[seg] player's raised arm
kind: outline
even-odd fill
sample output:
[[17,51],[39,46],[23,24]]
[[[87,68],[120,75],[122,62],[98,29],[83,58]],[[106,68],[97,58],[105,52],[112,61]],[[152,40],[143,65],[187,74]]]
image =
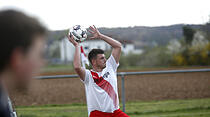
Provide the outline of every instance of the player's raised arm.
[[97,28],[93,25],[94,26],[90,26],[88,31],[93,35],[91,38],[92,39],[97,39],[95,38],[103,40],[108,43],[108,44],[112,46],[113,50],[112,49],[112,54],[115,59],[117,63],[119,63],[121,52],[121,48],[122,46],[120,42],[116,40],[115,40],[112,38],[107,36],[100,33]]
[[69,36],[67,36],[69,40],[75,47],[74,61],[73,62],[74,68],[77,74],[79,75],[80,79],[84,81],[85,79],[85,69],[81,66],[80,55],[80,48],[79,43],[74,40],[72,35],[71,37]]

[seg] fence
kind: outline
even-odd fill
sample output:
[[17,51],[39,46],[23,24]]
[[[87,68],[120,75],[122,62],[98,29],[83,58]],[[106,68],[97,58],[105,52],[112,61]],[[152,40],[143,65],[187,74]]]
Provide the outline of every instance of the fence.
[[[201,72],[210,72],[210,69],[188,69],[184,70],[172,70],[158,71],[154,71],[138,72],[119,72],[117,75],[121,77],[121,93],[122,91],[121,96],[122,98],[121,99],[123,106],[123,112],[125,112],[125,76],[132,75],[138,75],[153,74],[169,74],[182,73],[186,73]],[[76,78],[79,76],[77,75],[57,75],[53,76],[40,76],[35,78],[42,79],[51,79],[66,78]]]

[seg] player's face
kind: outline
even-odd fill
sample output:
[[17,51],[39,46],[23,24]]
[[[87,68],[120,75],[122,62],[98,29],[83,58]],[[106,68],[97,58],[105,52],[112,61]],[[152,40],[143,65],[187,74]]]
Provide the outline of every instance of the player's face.
[[104,54],[98,54],[96,60],[96,65],[100,68],[104,69],[106,66],[106,59]]
[[14,63],[12,66],[12,69],[14,73],[15,78],[15,82],[14,82],[17,88],[26,88],[29,84],[29,82],[32,78],[33,77],[39,73],[40,69],[44,64],[44,60],[43,58],[44,52],[44,48],[45,42],[43,38],[45,37],[37,37],[37,39],[35,39],[33,44],[32,44],[30,48],[26,53],[20,52],[19,52],[15,58]]

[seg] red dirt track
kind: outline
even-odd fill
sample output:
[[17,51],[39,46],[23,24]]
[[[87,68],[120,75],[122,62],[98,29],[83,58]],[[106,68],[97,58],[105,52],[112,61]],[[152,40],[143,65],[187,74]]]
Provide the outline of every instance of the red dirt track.
[[[147,100],[153,100],[176,99],[180,99],[203,98],[210,98],[210,72],[201,72],[199,73],[184,73],[172,74],[150,75],[142,75],[126,76],[125,79],[126,101]],[[54,104],[58,104],[81,103],[85,103],[85,92],[84,87],[82,83],[77,77],[73,79],[53,79],[39,80],[35,80],[27,93],[18,93],[16,92],[12,94],[12,98],[16,105],[33,105]],[[121,93],[121,80],[119,76],[118,80],[119,96]]]

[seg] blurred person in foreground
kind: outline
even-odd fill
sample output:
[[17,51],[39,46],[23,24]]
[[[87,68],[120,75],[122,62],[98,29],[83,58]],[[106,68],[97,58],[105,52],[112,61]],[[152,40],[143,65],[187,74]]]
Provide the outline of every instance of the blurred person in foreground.
[[111,55],[108,60],[106,58],[104,54],[104,51],[100,49],[94,49],[89,52],[88,57],[89,60],[93,68],[93,69],[89,70],[84,68],[81,66],[80,57],[80,48],[79,43],[76,42],[71,35],[69,36],[68,37],[70,41],[75,47],[74,63],[74,68],[77,73],[84,84],[85,85],[86,95],[88,110],[88,115],[91,117],[128,117],[128,115],[127,115],[119,109],[119,102],[117,86],[117,69],[119,65],[120,56],[121,52],[121,43],[105,35],[101,34],[95,26],[91,26],[88,31],[93,35],[90,39],[100,39],[106,42],[110,45],[111,45],[113,49]]
[[29,85],[29,81],[36,75],[42,66],[44,62],[43,57],[44,50],[46,29],[34,18],[26,15],[18,11],[12,10],[4,10],[0,12],[0,117],[13,117],[15,116],[12,110],[8,95],[9,94],[8,89],[12,88],[21,89],[25,89]]

